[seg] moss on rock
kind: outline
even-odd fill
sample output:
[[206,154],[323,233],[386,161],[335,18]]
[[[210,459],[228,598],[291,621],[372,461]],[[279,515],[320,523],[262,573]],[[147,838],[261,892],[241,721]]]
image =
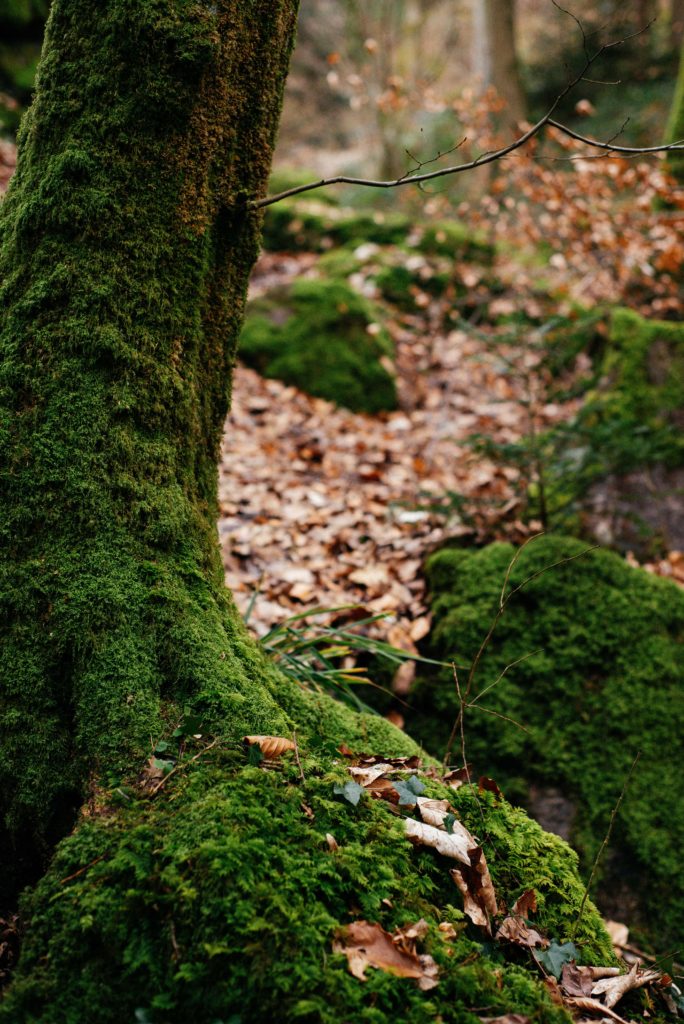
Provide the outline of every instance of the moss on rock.
[[262,242],[265,249],[273,251],[300,251],[323,252],[337,245],[372,243],[386,245],[403,243],[410,231],[411,223],[409,217],[397,212],[385,213],[381,211],[372,212],[337,206],[320,199],[292,199],[284,200],[266,209]]
[[395,381],[381,361],[392,357],[393,347],[387,332],[380,326],[381,312],[342,280],[328,280],[298,280],[288,289],[274,291],[252,303],[242,332],[239,351],[240,359],[261,373],[294,385],[310,394],[330,400],[353,410],[373,413],[397,408]]
[[[535,655],[516,665],[488,692],[483,705],[526,726],[527,733],[500,718],[470,710],[466,720],[467,752],[480,772],[492,773],[510,799],[530,804],[530,786],[559,790],[575,807],[571,834],[586,872],[608,827],[610,815],[638,750],[642,755],[626,794],[605,863],[600,889],[606,909],[628,915],[662,946],[678,948],[684,938],[684,883],[681,872],[681,851],[684,840],[684,801],[680,783],[684,744],[684,592],[671,583],[626,565],[620,557],[606,551],[594,551],[532,579],[512,600],[496,629],[476,677],[474,697],[496,681],[505,668],[535,651]],[[443,550],[427,563],[435,623],[428,647],[430,656],[469,665],[496,614],[503,580],[515,550],[508,544],[495,544],[479,551]],[[455,713],[453,676],[449,670],[421,679],[415,694],[417,734],[435,754],[443,751]],[[545,536],[526,547],[511,572],[510,589],[557,561],[578,555],[585,547],[580,541]]]
[[482,236],[456,221],[440,221],[421,228],[414,246],[420,251],[430,255],[439,255],[452,257],[453,259],[466,261],[471,260],[487,265],[492,264],[496,248]]

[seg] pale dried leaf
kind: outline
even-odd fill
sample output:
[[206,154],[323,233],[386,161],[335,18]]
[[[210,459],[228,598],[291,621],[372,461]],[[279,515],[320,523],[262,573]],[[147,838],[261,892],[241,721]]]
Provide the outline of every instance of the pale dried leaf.
[[339,849],[339,845],[336,840],[334,836],[330,833],[326,833],[326,841],[328,846],[330,850],[334,852]]
[[575,997],[581,997],[590,996],[595,980],[585,967],[579,967],[573,962],[563,964],[561,975],[561,982],[563,989],[568,996]]
[[265,758],[273,759],[280,756],[287,751],[295,750],[295,744],[292,740],[282,737],[277,737],[265,735],[252,735],[243,737],[243,741],[249,746],[258,746],[261,750]]
[[438,828],[444,828],[444,822],[447,815],[454,812],[447,799],[441,800],[422,797],[417,797],[417,804],[423,821]]
[[366,788],[378,779],[393,771],[392,765],[381,763],[376,765],[366,767],[356,766],[352,766],[348,769],[354,780]]
[[604,924],[614,946],[623,947],[628,943],[629,937],[629,930],[628,926],[622,923],[611,920],[606,920]]
[[625,1020],[599,1000],[588,997],[575,997],[567,999],[566,1003],[569,1007],[576,1008],[598,1016],[602,1019],[607,1017],[621,1024],[628,1024]]
[[640,971],[639,966],[635,963],[627,974],[599,980],[592,989],[592,996],[602,996],[607,1008],[611,1008],[617,1004],[627,992],[644,986],[660,978],[660,972],[652,970]]
[[416,844],[429,846],[445,857],[457,860],[464,864],[470,866],[469,849],[476,845],[474,839],[461,823],[457,821],[454,825],[454,832],[450,834],[440,828],[408,818],[404,822],[406,833],[410,840]]

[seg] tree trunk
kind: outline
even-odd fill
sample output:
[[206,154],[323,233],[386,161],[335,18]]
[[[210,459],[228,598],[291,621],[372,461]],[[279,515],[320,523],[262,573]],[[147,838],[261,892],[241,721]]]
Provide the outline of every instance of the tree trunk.
[[36,100],[22,127],[18,170],[2,208],[0,270],[3,281],[0,388],[1,610],[4,692],[1,712],[0,801],[4,823],[2,862],[16,867],[1,884],[16,887],[39,868],[55,839],[71,826],[89,774],[120,769],[146,749],[162,727],[162,700],[195,701],[210,715],[230,708],[234,731],[257,728],[272,714],[268,702],[244,715],[234,695],[251,687],[249,664],[236,653],[236,615],[224,587],[216,530],[216,468],[248,275],[257,253],[259,222],[243,200],[265,189],[296,16],[296,0],[223,0],[219,3],[57,0],[50,19]]
[[684,41],[684,0],[671,0],[670,9],[670,38],[673,49],[679,49]]
[[[17,970],[0,1008],[1,1024],[88,1024],[305,1021],[335,1024],[342,1020],[462,1022],[474,1006],[532,1015],[542,1024],[564,1021],[537,978],[486,954],[466,936],[449,866],[430,851],[414,852],[391,805],[365,797],[353,806],[338,790],[351,780],[337,750],[342,742],[383,755],[418,753],[414,743],[378,716],[362,716],[280,674],[246,634],[224,585],[216,534],[216,466],[248,273],[256,254],[259,223],[244,201],[265,188],[295,17],[296,0],[56,0],[49,23],[36,100],[23,126],[18,170],[0,214],[3,323],[0,339],[1,687],[2,915],[21,884],[35,881],[60,837],[46,874],[20,904],[25,937]],[[516,810],[463,787],[457,793],[426,775],[428,795],[446,798],[486,841],[501,906],[527,887],[539,893],[538,925],[563,942],[582,915],[576,938],[586,963],[611,956],[609,941],[576,873],[574,853]],[[437,999],[410,981],[376,970],[364,985],[332,947],[338,928],[359,917],[393,928],[424,917],[429,923],[428,947],[441,967]],[[265,767],[246,762],[241,736],[256,733],[293,738],[296,756]],[[163,741],[173,773],[165,776],[149,756]]]
[[474,73],[484,87],[493,87],[507,106],[506,120],[514,124],[526,118],[526,102],[520,76],[515,45],[515,11],[514,0],[473,0],[474,38]]
[[[665,135],[665,143],[684,142],[684,47],[680,59],[679,70],[673,99]],[[668,156],[668,165],[670,170],[679,181],[684,183],[684,152],[670,152]]]

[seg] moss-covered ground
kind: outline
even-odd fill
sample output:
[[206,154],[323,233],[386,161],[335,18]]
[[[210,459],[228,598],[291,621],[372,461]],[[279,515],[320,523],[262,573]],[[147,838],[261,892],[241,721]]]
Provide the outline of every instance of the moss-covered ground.
[[[432,851],[413,848],[403,833],[402,819],[366,793],[356,807],[334,792],[334,786],[349,779],[343,758],[334,751],[340,742],[382,754],[413,753],[416,745],[378,717],[355,714],[327,697],[304,693],[263,663],[264,682],[282,709],[261,717],[260,727],[291,735],[296,724],[302,774],[290,753],[273,766],[250,765],[235,728],[213,726],[221,741],[210,749],[211,734],[189,743],[184,764],[154,797],[141,792],[134,779],[110,777],[86,807],[75,833],[61,843],[47,875],[22,904],[28,930],[17,977],[0,1007],[0,1022],[53,1024],[113,1024],[140,1019],[153,1022],[306,1021],[336,1024],[340,1021],[476,1022],[479,1014],[522,1013],[539,1022],[558,1024],[566,1017],[552,1002],[527,957],[507,954],[464,920],[460,896],[448,873],[449,863]],[[500,901],[509,905],[528,887],[539,893],[538,926],[560,941],[571,938],[583,895],[574,853],[560,840],[545,833],[521,811],[464,787],[457,792],[426,778],[426,794],[450,798],[459,815],[482,841]],[[364,984],[349,973],[345,957],[331,951],[337,929],[358,918],[380,923],[390,931],[424,917],[431,926],[421,950],[432,954],[440,967],[440,982],[432,992],[421,992],[412,981],[370,969]],[[592,904],[585,908],[576,941],[586,962],[608,962],[611,949]],[[437,925],[451,923],[457,936],[449,940]]]
[[[679,948],[684,937],[684,885],[681,872],[681,850],[684,839],[684,798],[681,791],[681,766],[684,753],[684,594],[676,585],[629,566],[611,552],[595,550],[534,578],[510,600],[476,673],[473,698],[491,686],[481,704],[525,726],[526,733],[512,723],[474,709],[466,712],[465,727],[468,758],[475,763],[474,771],[493,775],[511,801],[527,803],[531,784],[560,790],[575,806],[572,838],[587,871],[607,830],[610,816],[638,752],[642,754],[630,781],[602,868],[599,890],[613,914],[620,909],[660,947]],[[469,666],[497,612],[503,581],[515,550],[509,545],[498,543],[480,550],[442,550],[427,563],[435,625],[428,644],[431,656]],[[424,671],[415,694],[417,735],[436,755],[443,752],[456,711],[455,685],[450,669],[429,676]],[[509,590],[557,561],[578,555],[586,547],[579,541],[550,536],[533,541],[521,553],[510,575]],[[497,682],[508,665],[515,665]]]
[[267,377],[275,377],[310,393],[357,411],[373,413],[397,408],[395,380],[382,361],[391,359],[393,347],[390,337],[381,325],[382,312],[341,279],[329,279],[296,281],[286,290],[275,290],[251,304],[242,333],[239,352],[241,360]]

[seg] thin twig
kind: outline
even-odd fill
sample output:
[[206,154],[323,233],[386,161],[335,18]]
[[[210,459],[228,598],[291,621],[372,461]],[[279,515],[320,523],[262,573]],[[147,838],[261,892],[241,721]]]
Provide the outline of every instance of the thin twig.
[[466,704],[463,706],[467,708],[475,707],[482,712],[493,716],[508,722],[512,724],[527,734],[529,734],[530,730],[519,722],[511,717],[480,705]]
[[61,880],[59,884],[63,885],[75,879],[84,873],[90,868],[102,860],[103,860],[105,855],[100,855],[92,861],[72,874]]
[[611,813],[608,828],[598,851],[591,870],[583,896],[578,914],[571,937],[573,941],[576,935],[589,894],[594,877],[603,853],[610,840],[615,821],[628,786],[639,760],[641,756],[641,751],[638,751],[626,778],[620,795]]
[[306,782],[301,763],[298,746],[296,730],[293,733],[294,751],[296,763],[299,771],[301,781],[304,783]]
[[217,737],[212,742],[187,761],[178,764],[165,776],[157,784],[150,792],[150,797],[154,797],[174,774],[181,769],[185,768],[196,761],[214,747],[219,742]]
[[602,142],[583,135],[572,129],[550,118],[547,124],[577,141],[581,142],[595,148],[606,150],[612,153],[634,155],[658,153],[684,149],[684,139],[664,146],[640,147],[617,146],[609,142]]

